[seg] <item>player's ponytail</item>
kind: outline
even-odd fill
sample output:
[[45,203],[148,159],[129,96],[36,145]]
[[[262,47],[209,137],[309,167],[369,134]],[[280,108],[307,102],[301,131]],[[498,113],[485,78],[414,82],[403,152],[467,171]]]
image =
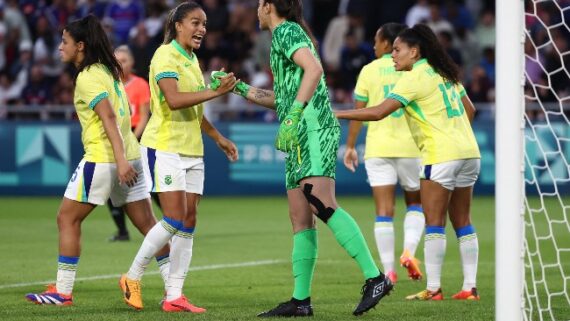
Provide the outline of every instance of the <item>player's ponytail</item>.
[[202,9],[200,5],[193,1],[190,1],[182,3],[170,11],[166,20],[164,35],[164,39],[163,44],[168,44],[177,37],[176,22],[181,22],[185,18],[187,14],[197,9]]
[[426,58],[428,62],[438,74],[446,80],[455,84],[459,82],[459,69],[441,45],[431,28],[424,24],[416,24],[414,27],[406,29],[398,35],[399,38],[410,46],[415,46],[419,47],[421,57]]
[[299,0],[264,0],[265,3],[271,3],[275,6],[277,13],[280,17],[284,18],[289,21],[292,21],[300,25],[305,32],[309,37],[315,48],[318,52],[318,46],[317,42],[315,38],[303,17],[303,11],[302,2]]
[[74,80],[75,81],[79,73],[92,64],[99,63],[105,65],[112,75],[115,80],[119,80],[122,75],[122,70],[120,65],[114,56],[111,44],[98,19],[94,15],[90,14],[83,18],[69,23],[64,29],[72,37],[75,42],[84,42],[84,59],[79,65]]

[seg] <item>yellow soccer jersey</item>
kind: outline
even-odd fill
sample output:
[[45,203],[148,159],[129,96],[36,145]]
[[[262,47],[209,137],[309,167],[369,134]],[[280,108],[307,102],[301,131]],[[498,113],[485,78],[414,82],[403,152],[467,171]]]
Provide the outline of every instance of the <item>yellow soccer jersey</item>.
[[191,156],[203,156],[203,146],[201,130],[201,125],[203,114],[203,104],[177,110],[170,110],[165,99],[158,85],[159,80],[165,78],[176,78],[179,92],[195,92],[205,89],[203,76],[196,55],[190,55],[174,40],[170,43],[159,47],[153,56],[150,66],[149,80],[151,92],[151,111],[152,115],[146,127],[141,140],[141,144],[157,150]]
[[[402,108],[394,112],[389,116],[382,120],[368,123],[364,159],[380,157],[385,158],[416,158],[420,157],[420,152],[413,139],[407,122],[404,116],[404,109]],[[354,92],[355,99],[366,103],[367,107],[378,105],[384,100],[403,73],[395,71],[391,55],[387,54],[363,67],[358,79]]]
[[479,149],[461,99],[466,94],[462,86],[447,82],[428,64],[426,59],[422,59],[415,63],[412,70],[404,73],[391,92],[387,97],[400,101],[405,107],[406,116],[414,139],[421,152],[424,165],[434,164],[461,159],[480,158]]
[[135,136],[131,131],[130,115],[128,99],[122,82],[114,79],[110,71],[102,64],[98,63],[87,67],[77,75],[76,84],[74,95],[74,103],[82,128],[82,141],[85,151],[84,159],[91,162],[108,163],[114,163],[115,159],[112,146],[106,134],[101,120],[93,109],[102,99],[108,99],[116,115],[117,123],[123,140],[126,157],[129,160],[140,158],[139,146]]

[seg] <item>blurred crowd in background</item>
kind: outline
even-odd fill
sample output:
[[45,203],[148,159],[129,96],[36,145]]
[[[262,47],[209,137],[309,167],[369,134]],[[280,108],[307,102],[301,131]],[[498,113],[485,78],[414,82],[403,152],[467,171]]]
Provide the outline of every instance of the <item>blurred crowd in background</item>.
[[[408,0],[390,1],[368,0],[303,0],[305,18],[317,39],[331,98],[334,103],[351,103],[353,91],[360,69],[375,58],[373,49],[374,35],[379,26],[387,22],[401,22],[410,26],[422,22],[432,27],[452,58],[461,68],[461,77],[471,99],[476,102],[494,102],[495,72],[495,0]],[[114,47],[127,43],[135,55],[134,73],[148,79],[148,67],[153,54],[163,39],[163,26],[169,10],[181,2],[173,0],[38,0],[0,0],[0,106],[73,105],[73,68],[60,62],[58,48],[63,27],[69,22],[91,13],[99,17]],[[205,75],[222,67],[235,73],[237,77],[257,87],[272,88],[272,78],[269,66],[270,34],[259,30],[257,19],[257,0],[199,0],[207,15],[207,34],[201,48],[196,52]],[[525,46],[528,78],[535,84],[544,84],[545,88],[534,92],[531,86],[527,86],[527,94],[536,96],[545,101],[554,101],[568,90],[570,82],[567,71],[560,68],[569,57],[568,48],[570,33],[563,23],[563,14],[569,22],[570,10],[560,10],[570,5],[570,0],[547,1],[538,3],[526,0],[526,23],[530,33]],[[239,96],[228,95],[217,101],[225,104],[230,111],[249,103]],[[239,111],[228,116],[241,119],[260,118],[259,114]],[[261,120],[274,121],[272,114],[262,114]],[[11,117],[6,113],[0,113],[0,117]],[[549,86],[549,81],[559,85]]]

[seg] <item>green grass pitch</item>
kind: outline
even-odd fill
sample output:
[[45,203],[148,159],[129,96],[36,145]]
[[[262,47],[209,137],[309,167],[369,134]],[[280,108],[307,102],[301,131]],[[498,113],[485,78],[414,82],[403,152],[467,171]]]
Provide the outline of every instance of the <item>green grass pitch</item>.
[[[164,314],[158,305],[164,290],[154,261],[143,279],[144,311],[135,312],[123,303],[117,284],[119,274],[126,272],[143,238],[130,226],[131,242],[110,243],[106,240],[115,230],[106,207],[99,207],[83,222],[82,237],[82,252],[74,292],[74,307],[37,306],[25,301],[24,295],[29,292],[43,291],[43,283],[55,279],[57,263],[57,229],[55,217],[61,198],[0,198],[0,251],[3,255],[0,276],[0,320],[187,320],[256,320],[256,314],[290,298],[292,291],[292,282],[290,261],[292,238],[285,197],[264,197],[226,198],[205,196],[200,205],[191,269],[185,285],[185,293],[194,304],[208,308],[206,315]],[[476,197],[473,204],[473,218],[480,244],[478,287],[482,300],[478,302],[457,302],[448,298],[462,287],[462,274],[457,243],[452,227],[447,228],[448,244],[442,279],[445,300],[441,302],[406,302],[404,297],[425,288],[425,282],[414,282],[407,280],[405,270],[398,268],[399,281],[394,292],[360,319],[367,320],[494,320],[494,198]],[[319,222],[319,256],[313,284],[312,298],[315,314],[314,320],[350,320],[355,318],[350,314],[359,299],[363,278],[356,264],[336,243],[329,229]],[[353,215],[360,225],[376,260],[378,256],[373,237],[374,211],[372,199],[368,197],[339,197],[339,203]],[[402,241],[403,203],[398,199],[396,220],[396,254],[401,253]],[[423,260],[423,242],[418,249],[418,257]]]

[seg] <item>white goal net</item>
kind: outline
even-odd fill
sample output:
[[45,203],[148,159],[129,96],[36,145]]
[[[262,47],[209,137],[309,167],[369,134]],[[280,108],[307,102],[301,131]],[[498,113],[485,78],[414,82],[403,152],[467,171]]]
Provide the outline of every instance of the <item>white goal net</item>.
[[524,222],[524,285],[523,292],[524,303],[523,320],[570,320],[570,120],[570,0],[526,0],[525,5],[525,43],[524,48],[525,64],[524,75],[526,81],[524,91],[526,108],[524,116],[525,130],[524,138],[525,146],[524,150],[525,170],[524,185],[526,192]]

